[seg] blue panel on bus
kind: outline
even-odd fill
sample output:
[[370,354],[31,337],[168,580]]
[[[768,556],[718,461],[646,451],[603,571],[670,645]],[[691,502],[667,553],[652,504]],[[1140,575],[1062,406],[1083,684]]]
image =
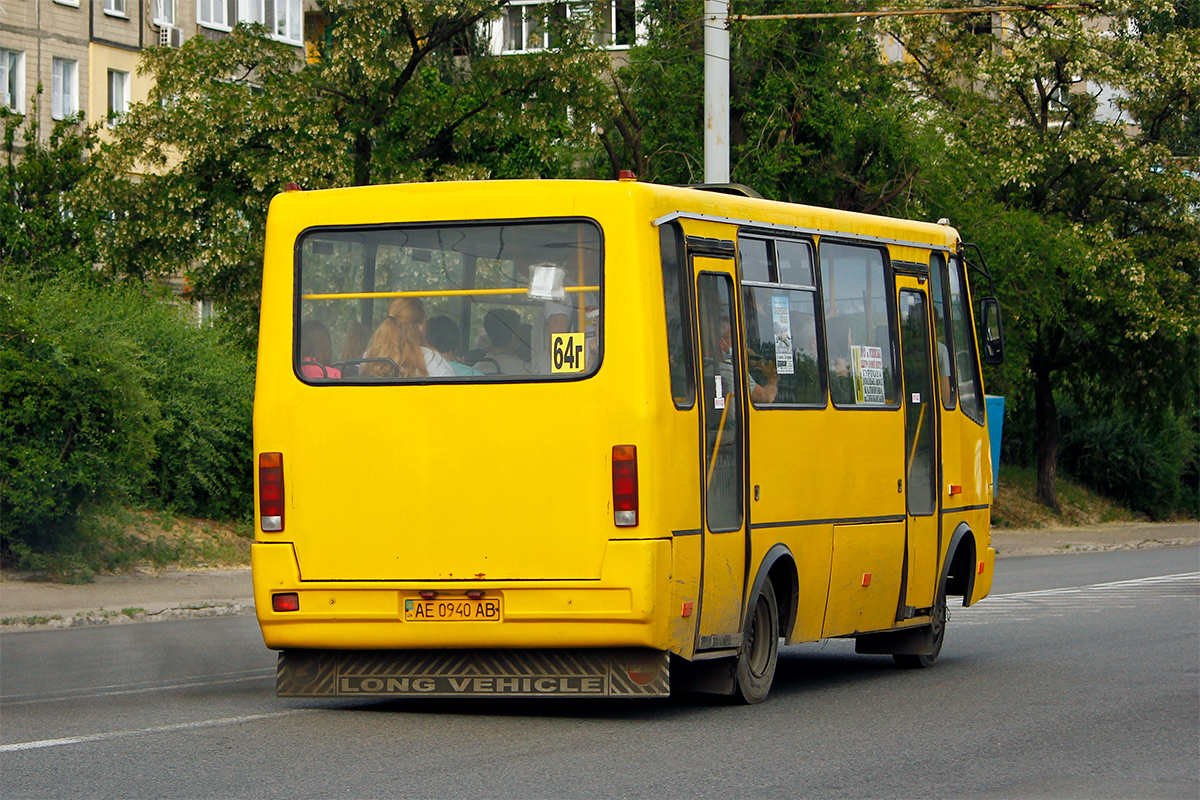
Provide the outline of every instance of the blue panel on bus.
[[998,482],[999,468],[1005,401],[1004,396],[985,395],[987,424],[990,441],[990,450],[993,473],[993,481]]

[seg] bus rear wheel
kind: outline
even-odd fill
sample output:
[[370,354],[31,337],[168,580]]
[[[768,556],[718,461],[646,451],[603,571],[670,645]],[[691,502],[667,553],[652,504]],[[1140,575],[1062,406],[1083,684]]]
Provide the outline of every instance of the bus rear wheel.
[[772,684],[777,664],[779,640],[779,622],[777,601],[772,583],[768,577],[762,585],[746,621],[742,645],[737,657],[734,698],[745,704],[757,704],[766,699]]

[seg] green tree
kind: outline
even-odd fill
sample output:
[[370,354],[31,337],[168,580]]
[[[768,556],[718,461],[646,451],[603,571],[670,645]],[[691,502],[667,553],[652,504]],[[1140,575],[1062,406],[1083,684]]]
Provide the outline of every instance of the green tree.
[[[921,215],[917,131],[910,121],[908,97],[881,67],[878,41],[869,31],[850,19],[736,21],[731,27],[730,138],[731,180],[749,185],[769,198],[856,210]],[[666,183],[700,183],[702,178],[704,103],[702,2],[648,2],[649,43],[631,51],[629,64],[614,75],[616,100],[602,136],[606,172],[632,168],[641,178]],[[767,2],[737,9],[758,14],[795,12],[795,3]],[[844,11],[842,2],[805,3],[805,12]]]
[[555,176],[571,169],[573,144],[597,96],[598,53],[587,38],[585,20],[556,21],[559,47],[515,58],[487,57],[478,39],[479,21],[499,13],[504,2],[434,3],[399,0],[372,2],[323,0],[328,30],[316,64],[299,64],[293,49],[268,39],[265,29],[240,25],[219,42],[196,36],[180,48],[147,50],[142,68],[155,82],[149,101],[135,106],[115,131],[115,140],[100,151],[104,177],[96,183],[96,197],[124,210],[102,243],[106,262],[116,271],[147,274],[185,273],[196,293],[220,302],[225,319],[249,347],[253,344],[266,214],[270,198],[291,181],[308,188],[422,180]]
[[78,189],[91,168],[88,158],[95,144],[94,132],[79,125],[79,116],[57,122],[47,137],[41,137],[36,101],[28,118],[0,107],[0,126],[3,136],[4,165],[0,177],[0,269],[28,270],[35,279],[47,279],[66,274],[89,280],[96,278],[93,268],[98,258],[96,230],[103,220],[103,210],[81,200]]
[[[999,384],[1019,401],[1030,401],[1034,414],[1039,497],[1054,507],[1059,438],[1055,392],[1072,392],[1086,401],[1115,403],[1134,393],[1150,406],[1179,402],[1179,384],[1195,386],[1195,337],[1200,324],[1196,301],[1200,252],[1200,185],[1170,146],[1191,146],[1200,81],[1200,31],[1180,21],[1171,2],[1105,2],[1102,15],[1073,11],[892,19],[886,27],[907,49],[904,77],[923,103],[923,112],[946,145],[930,153],[930,172],[946,190],[940,205],[946,215],[986,247],[1008,312],[1011,362]],[[1155,353],[1174,352],[1175,358],[1156,362]]]

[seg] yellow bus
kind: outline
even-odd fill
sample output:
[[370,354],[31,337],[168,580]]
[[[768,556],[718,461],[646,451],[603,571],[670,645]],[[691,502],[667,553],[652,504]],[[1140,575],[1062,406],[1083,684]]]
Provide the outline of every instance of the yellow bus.
[[[520,181],[420,184],[286,192],[273,199],[267,225],[254,417],[258,525],[251,555],[257,613],[266,646],[277,651],[279,696],[660,696],[682,689],[722,693],[753,704],[768,696],[780,644],[854,636],[858,653],[891,654],[901,666],[928,667],[942,650],[948,595],[968,606],[987,595],[994,571],[988,514],[993,484],[976,329],[963,244],[952,227],[764,200],[734,187],[671,188],[624,179],[616,181]],[[985,359],[1000,357],[998,305],[986,298]]]

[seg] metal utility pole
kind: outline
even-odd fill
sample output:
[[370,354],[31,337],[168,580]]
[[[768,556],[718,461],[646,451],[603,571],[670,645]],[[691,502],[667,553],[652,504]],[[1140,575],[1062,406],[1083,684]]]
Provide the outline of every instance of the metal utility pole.
[[704,182],[711,184],[729,183],[730,178],[729,137],[729,120],[730,44],[728,0],[704,0],[704,68],[705,90],[704,171]]

